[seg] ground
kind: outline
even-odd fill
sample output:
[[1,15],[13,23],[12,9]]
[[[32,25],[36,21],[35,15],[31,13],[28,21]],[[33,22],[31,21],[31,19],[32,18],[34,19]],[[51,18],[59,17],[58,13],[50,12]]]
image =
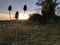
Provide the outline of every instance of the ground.
[[16,45],[14,44],[21,45],[60,45],[60,23],[48,24],[44,25],[40,24],[36,24],[31,22],[27,22],[13,21],[1,21],[0,24],[0,45]]

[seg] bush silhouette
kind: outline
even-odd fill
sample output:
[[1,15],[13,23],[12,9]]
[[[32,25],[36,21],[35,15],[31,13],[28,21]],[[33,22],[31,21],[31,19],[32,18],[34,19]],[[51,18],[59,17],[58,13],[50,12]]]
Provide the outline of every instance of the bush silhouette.
[[29,19],[30,21],[37,22],[41,22],[42,20],[42,16],[39,14],[35,13],[31,15]]

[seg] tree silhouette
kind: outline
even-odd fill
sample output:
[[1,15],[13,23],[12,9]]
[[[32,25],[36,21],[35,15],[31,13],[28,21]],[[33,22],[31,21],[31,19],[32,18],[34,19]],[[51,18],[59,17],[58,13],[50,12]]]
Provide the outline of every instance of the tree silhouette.
[[25,14],[25,11],[27,11],[27,5],[23,5],[25,6],[23,8]]
[[[57,0],[41,0],[41,1],[41,3],[39,2],[35,3],[39,6],[42,6],[42,10],[41,11],[43,18],[42,17],[43,23],[46,23],[46,21],[51,19],[51,18],[55,16],[55,7],[58,5]],[[37,0],[39,1],[40,1],[40,0]]]
[[12,6],[11,5],[9,6],[8,7],[10,19],[11,21],[11,16],[10,11],[12,10]]
[[15,14],[16,21],[18,18],[19,14],[18,10]]
[[58,0],[46,0],[42,2],[42,9],[43,21],[45,23],[55,16],[55,8],[58,4],[56,1]]

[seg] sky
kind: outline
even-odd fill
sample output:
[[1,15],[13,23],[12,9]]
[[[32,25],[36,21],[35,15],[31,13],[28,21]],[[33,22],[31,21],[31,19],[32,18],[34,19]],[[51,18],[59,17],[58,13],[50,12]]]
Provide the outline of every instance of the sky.
[[36,6],[35,4],[37,0],[0,0],[0,12],[7,12],[8,10],[8,6],[11,5],[12,5],[12,11],[14,12],[23,10],[23,6],[26,4],[28,8],[29,11],[34,10],[35,10]]
[[[27,7],[28,11],[32,11],[31,12],[35,10],[37,8],[36,4],[37,0],[0,0],[0,19],[5,19],[7,17],[5,15],[8,15],[8,6],[11,5],[12,7],[12,13],[15,13],[17,11],[21,12],[23,10],[23,6],[26,4],[28,8]],[[60,2],[60,0],[56,1],[59,2]],[[60,6],[60,5],[58,6],[59,8]],[[4,16],[5,17],[2,16],[3,14]],[[9,18],[7,18],[7,19],[8,19]]]
[[[32,11],[31,12],[35,10],[36,6],[35,3],[38,1],[36,0],[0,0],[0,20],[5,20],[9,18],[8,7],[10,4],[12,6],[12,10],[11,13],[15,13],[10,15],[14,18],[13,14],[14,16],[15,14],[16,13],[14,12],[19,11],[19,14],[23,9],[23,8],[26,3],[28,11]],[[26,16],[25,15],[25,17],[26,17]]]
[[[36,0],[0,0],[0,12],[8,12],[8,6],[11,5],[12,5],[12,11],[14,12],[23,10],[23,6],[26,4],[28,8],[29,11],[32,11],[36,9],[34,8],[38,7],[34,4],[38,1]],[[59,2],[60,2],[60,0],[56,1]],[[59,4],[58,8],[60,6]]]

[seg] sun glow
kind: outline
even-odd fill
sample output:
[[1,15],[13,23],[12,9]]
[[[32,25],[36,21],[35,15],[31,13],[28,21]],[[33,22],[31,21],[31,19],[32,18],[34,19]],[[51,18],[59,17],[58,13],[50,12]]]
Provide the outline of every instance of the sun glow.
[[28,20],[29,18],[29,14],[25,13],[20,13],[19,16],[19,20]]

